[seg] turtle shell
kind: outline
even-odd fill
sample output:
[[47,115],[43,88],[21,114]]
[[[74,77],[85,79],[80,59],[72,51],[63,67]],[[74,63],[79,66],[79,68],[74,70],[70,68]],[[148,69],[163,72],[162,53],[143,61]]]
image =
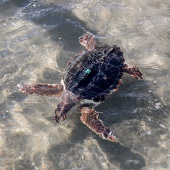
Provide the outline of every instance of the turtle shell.
[[95,50],[91,51],[85,52],[80,53],[73,58],[68,64],[67,68],[65,70],[65,74],[63,80],[64,80],[65,88],[70,91],[71,91],[82,99],[92,99],[97,102],[105,100],[105,98],[113,89],[117,88],[117,86],[123,74],[123,70],[122,69],[124,64],[124,60],[123,53],[121,52],[119,47],[116,46],[112,47],[107,46],[103,47],[96,47]]

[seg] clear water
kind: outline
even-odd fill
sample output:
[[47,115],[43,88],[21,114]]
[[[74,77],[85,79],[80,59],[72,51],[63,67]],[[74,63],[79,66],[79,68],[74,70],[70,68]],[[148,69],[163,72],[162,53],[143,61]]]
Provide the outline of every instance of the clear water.
[[[0,114],[0,169],[5,170],[37,170],[41,169],[56,170],[64,170],[68,169],[73,170],[124,170],[128,169],[139,170],[165,170],[170,169],[169,110],[170,106],[170,51],[169,47],[170,39],[170,0],[144,0],[140,1],[130,0],[45,0],[38,1],[22,0],[0,0],[0,7]],[[64,69],[68,60],[78,52],[84,50],[78,43],[78,37],[88,30],[97,36],[99,43],[112,45],[115,44],[121,47],[127,63],[138,65],[141,69],[144,75],[144,80],[140,81],[135,80],[126,75],[124,78],[124,84],[102,104],[95,109],[104,113],[99,116],[107,126],[113,128],[121,143],[112,143],[101,139],[80,122],[80,113],[75,110],[71,111],[66,121],[60,124],[53,123],[53,115],[56,104],[60,99],[53,97],[44,97],[33,95],[22,94],[17,90],[16,86],[19,82],[32,83],[59,83]]]

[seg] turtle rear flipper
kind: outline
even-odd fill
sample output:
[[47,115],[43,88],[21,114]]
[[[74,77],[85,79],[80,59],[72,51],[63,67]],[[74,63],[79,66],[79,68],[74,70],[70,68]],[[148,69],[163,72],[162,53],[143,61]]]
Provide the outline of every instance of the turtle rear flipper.
[[50,96],[52,95],[61,96],[63,92],[63,86],[59,84],[40,84],[30,85],[21,83],[17,85],[18,88],[21,92],[31,94],[35,94],[45,96],[43,95]]
[[109,128],[105,127],[102,121],[98,118],[98,114],[95,110],[90,107],[82,107],[81,110],[81,114],[82,112],[81,118],[80,118],[83,124],[84,124],[97,134],[102,138],[108,140],[112,141],[113,142],[118,142],[118,140],[114,135],[113,131]]
[[143,79],[142,75],[144,75],[142,73],[137,66],[131,66],[127,64],[125,64],[123,68],[123,72],[125,72],[131,75],[131,77],[135,78],[136,79]]
[[79,36],[79,41],[81,45],[85,47],[88,51],[93,51],[91,50],[95,49],[96,45],[96,41],[94,40],[95,36],[89,32],[88,32],[84,34],[80,37]]

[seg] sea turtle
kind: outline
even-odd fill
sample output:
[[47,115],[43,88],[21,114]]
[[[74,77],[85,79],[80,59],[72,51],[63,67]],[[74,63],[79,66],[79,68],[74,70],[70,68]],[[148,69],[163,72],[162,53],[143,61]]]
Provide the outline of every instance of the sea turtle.
[[52,95],[61,96],[61,100],[56,107],[55,112],[54,121],[59,122],[66,119],[66,115],[76,104],[80,104],[81,119],[82,123],[86,125],[93,131],[101,137],[110,141],[117,142],[118,140],[111,129],[104,126],[103,122],[98,118],[98,112],[94,110],[94,102],[99,103],[104,101],[106,97],[118,88],[118,85],[122,83],[121,79],[124,72],[130,74],[134,78],[138,79],[142,79],[142,74],[137,66],[130,66],[124,63],[123,51],[121,52],[120,48],[116,46],[97,46],[93,34],[87,32],[79,38],[80,44],[86,47],[87,51],[79,53],[69,61],[65,70],[63,78],[60,84],[41,84],[29,85],[21,83],[17,85],[20,91],[25,93],[43,95],[50,96]]

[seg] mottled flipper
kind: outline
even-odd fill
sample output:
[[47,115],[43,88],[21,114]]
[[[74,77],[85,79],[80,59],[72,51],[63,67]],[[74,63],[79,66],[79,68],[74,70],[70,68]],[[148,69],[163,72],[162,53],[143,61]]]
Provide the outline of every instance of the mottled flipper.
[[88,32],[84,34],[80,37],[79,36],[79,41],[81,45],[85,47],[88,51],[92,51],[96,46],[96,41],[94,40],[95,36],[89,32]]
[[36,94],[44,96],[44,95],[49,96],[53,95],[60,96],[62,95],[63,91],[63,87],[62,85],[54,84],[37,84],[33,85],[23,84],[21,83],[17,85],[18,88],[21,92],[31,94]]
[[114,136],[113,131],[109,128],[105,127],[103,123],[98,117],[98,116],[97,112],[93,109],[89,107],[83,107],[82,106],[81,111],[82,114],[80,118],[83,123],[84,124],[97,134],[102,138],[108,140],[112,141],[113,142],[117,142],[117,138]]
[[131,75],[131,77],[132,77],[136,79],[143,79],[142,75],[143,75],[140,71],[138,67],[136,66],[131,66],[127,64],[125,64],[123,70],[125,72]]

